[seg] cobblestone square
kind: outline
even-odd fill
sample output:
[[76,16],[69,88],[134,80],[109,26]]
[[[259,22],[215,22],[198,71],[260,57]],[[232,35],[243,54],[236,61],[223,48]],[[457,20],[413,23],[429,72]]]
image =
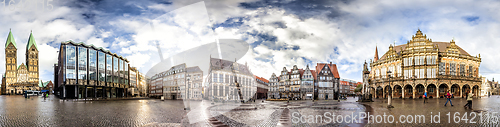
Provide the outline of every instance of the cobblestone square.
[[[184,110],[184,102],[180,100],[169,100],[163,101],[155,99],[98,101],[62,100],[52,96],[46,99],[39,97],[34,97],[27,99],[21,96],[0,96],[0,126],[264,126],[268,127],[291,126],[311,127],[320,126],[498,126],[498,120],[486,115],[495,113],[497,117],[500,110],[499,103],[500,96],[493,96],[474,99],[473,104],[473,110],[464,109],[465,99],[459,98],[452,99],[453,105],[444,106],[446,99],[429,99],[428,103],[423,104],[423,99],[393,99],[394,108],[388,109],[386,99],[376,99],[372,102],[366,102],[360,103],[356,102],[357,98],[350,98],[340,101],[334,100],[312,101],[259,101],[248,103],[213,103],[209,101],[191,101],[191,110]],[[378,115],[382,116],[385,112],[386,117],[391,115],[395,118],[391,124],[389,120],[376,117]],[[409,115],[414,119],[410,122],[400,123],[401,118],[406,119]],[[367,114],[375,116],[369,119],[362,118],[360,114]],[[422,120],[418,121],[415,116],[423,116]],[[346,117],[352,115],[356,115],[354,118]],[[463,116],[467,113],[467,118]],[[448,121],[448,112],[450,117]]]

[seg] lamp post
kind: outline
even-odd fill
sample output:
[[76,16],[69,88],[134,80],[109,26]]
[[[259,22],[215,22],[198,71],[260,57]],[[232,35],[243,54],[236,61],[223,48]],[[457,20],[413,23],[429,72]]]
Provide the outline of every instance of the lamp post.
[[183,109],[186,110],[190,110],[190,99],[191,101],[190,94],[191,91],[190,88],[191,83],[190,82],[190,78],[187,78],[191,75],[187,74],[186,77],[187,82],[184,84],[188,84],[184,87],[186,87],[185,90],[185,97],[187,101],[187,106]]
[[391,94],[392,92],[392,88],[391,83],[392,85],[391,80],[391,73],[393,73],[389,70],[390,71],[387,71],[389,81],[389,85],[388,98],[388,106],[386,107],[390,108],[394,108],[394,106],[392,106],[392,98]]

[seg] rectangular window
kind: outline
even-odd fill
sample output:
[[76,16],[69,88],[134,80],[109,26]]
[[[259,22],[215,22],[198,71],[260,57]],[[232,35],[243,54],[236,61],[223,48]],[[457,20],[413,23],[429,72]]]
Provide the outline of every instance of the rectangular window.
[[439,75],[446,75],[446,70],[445,63],[441,62],[439,64],[438,70],[439,68]]
[[415,69],[415,73],[417,77],[415,78],[421,78],[419,74],[420,70],[419,69]]
[[473,70],[471,65],[469,65],[469,71],[468,69],[469,77],[472,77],[473,73],[473,71],[471,70]]
[[408,66],[407,58],[403,58],[403,66]]
[[224,75],[223,74],[219,74],[218,78],[219,76],[219,83],[223,83],[223,79]]
[[456,66],[455,65],[457,64],[453,63],[450,63],[450,74],[454,76],[458,75],[456,73]]
[[425,69],[420,69],[420,78],[426,78],[425,75]]
[[231,83],[229,82],[230,78],[229,80],[229,75],[225,75],[225,78],[224,79],[225,83]]
[[119,76],[118,72],[120,71],[119,69],[118,58],[114,57],[113,58],[113,82],[115,83],[119,83]]
[[123,80],[124,76],[124,71],[123,60],[119,59],[118,60],[119,69],[118,74],[119,81],[117,81],[121,84],[125,83],[124,82],[124,78]]
[[413,57],[409,57],[408,61],[409,63],[408,64],[409,66],[413,66]]
[[415,65],[420,65],[420,57],[419,56],[415,56]]
[[106,57],[106,82],[112,82],[112,77],[113,79],[112,74],[112,56],[107,54]]
[[465,76],[465,64],[460,64],[460,76]]
[[218,75],[216,73],[212,73],[212,81],[215,83],[217,83],[218,79],[217,78]]
[[123,68],[124,66],[124,84],[129,84],[129,79],[128,81],[129,75],[128,73],[130,72],[128,72],[129,70],[128,62],[124,61]]
[[69,79],[76,79],[76,50],[75,46],[67,45],[66,46],[66,78]]
[[97,80],[97,54],[95,50],[89,49],[89,76],[90,80]]
[[78,79],[86,80],[87,78],[87,48],[83,47],[78,47]]
[[435,65],[436,63],[437,56],[433,56],[432,59],[432,64]]

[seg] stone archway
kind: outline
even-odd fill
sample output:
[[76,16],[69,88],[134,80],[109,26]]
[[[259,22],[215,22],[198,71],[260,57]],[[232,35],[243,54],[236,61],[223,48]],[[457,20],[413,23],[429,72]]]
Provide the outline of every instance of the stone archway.
[[474,97],[479,97],[480,96],[479,93],[479,86],[478,85],[474,85],[472,88],[472,92]]
[[399,85],[395,85],[394,87],[394,91],[392,92],[394,92],[393,96],[395,96],[392,98],[402,98],[402,87]]
[[462,86],[462,98],[465,98],[468,91],[471,89],[469,85],[467,84],[466,84]]
[[439,85],[439,92],[438,90],[439,94],[439,98],[444,98],[448,90],[448,85],[446,84],[443,84]]
[[404,94],[405,98],[414,98],[413,95],[413,87],[410,85],[405,85],[404,90]]
[[376,90],[376,98],[380,98],[383,97],[383,88],[380,86],[378,86]]
[[421,84],[419,84],[417,85],[415,91],[416,89],[415,94],[416,98],[422,98],[425,91],[424,87],[425,88],[422,84]]
[[451,86],[451,94],[453,94],[453,99],[456,95],[457,97],[460,96],[460,92],[461,90],[459,86],[460,85],[454,84]]
[[428,94],[427,92],[428,98],[433,98],[437,96],[436,93],[437,93],[436,89],[437,90],[435,85],[434,84],[430,84],[427,86],[427,90]]
[[372,99],[373,98],[377,98],[375,97],[376,95],[376,89],[373,87],[368,87],[370,88],[369,93]]
[[[384,93],[384,98],[387,98],[389,94],[392,94],[390,92],[392,88],[388,85],[384,87],[384,91],[385,95]],[[392,90],[392,92],[393,92],[393,91]]]

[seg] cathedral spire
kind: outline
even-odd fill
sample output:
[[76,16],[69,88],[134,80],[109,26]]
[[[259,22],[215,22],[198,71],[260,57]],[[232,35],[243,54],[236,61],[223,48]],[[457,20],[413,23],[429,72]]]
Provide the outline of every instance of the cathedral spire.
[[17,49],[17,46],[14,38],[11,32],[11,31],[10,29],[7,40],[6,41],[5,47],[7,47],[11,42],[16,49]]
[[378,50],[376,45],[375,57],[374,55],[374,61],[372,62],[375,62],[379,59],[378,54]]
[[37,49],[37,45],[33,36],[33,35],[31,31],[30,36],[26,47],[26,51],[28,51],[31,47],[32,46],[34,45],[35,47],[35,49],[39,50]]

